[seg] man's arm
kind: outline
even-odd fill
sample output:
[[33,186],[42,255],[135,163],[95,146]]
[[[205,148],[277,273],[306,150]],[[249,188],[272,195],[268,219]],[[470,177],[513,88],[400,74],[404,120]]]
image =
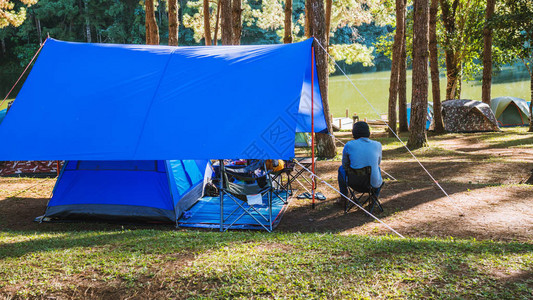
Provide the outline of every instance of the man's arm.
[[379,143],[379,149],[378,154],[379,152],[378,161],[378,167],[381,163],[382,157],[382,147],[381,143],[377,142]]
[[349,169],[351,164],[349,156],[347,151],[346,150],[346,145],[343,150],[342,161],[342,166],[343,166],[345,170],[347,170]]

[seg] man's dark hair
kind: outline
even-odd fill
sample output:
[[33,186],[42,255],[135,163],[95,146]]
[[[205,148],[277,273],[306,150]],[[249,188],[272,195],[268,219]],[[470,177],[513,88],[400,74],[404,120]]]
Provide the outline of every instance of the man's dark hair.
[[363,137],[367,137],[367,139],[370,135],[370,131],[369,126],[366,122],[362,121],[358,121],[360,122],[357,122],[353,125],[352,134],[355,140],[356,139]]

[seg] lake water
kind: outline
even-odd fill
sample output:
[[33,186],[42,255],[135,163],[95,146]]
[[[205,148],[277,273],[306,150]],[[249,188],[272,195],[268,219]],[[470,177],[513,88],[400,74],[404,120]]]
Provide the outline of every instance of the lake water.
[[[390,80],[390,71],[377,72],[354,74],[349,76],[353,83],[370,103],[378,111],[377,115],[371,107],[345,76],[331,76],[329,83],[329,97],[331,112],[335,118],[344,116],[348,108],[350,117],[355,111],[361,118],[378,119],[380,114],[387,114],[388,108],[388,92]],[[501,96],[510,96],[522,98],[531,101],[529,77],[525,68],[515,67],[508,67],[493,78],[492,93],[493,98]],[[481,98],[481,81],[463,82],[462,98],[480,100]],[[3,74],[1,79],[0,89],[2,97],[1,101],[18,77],[18,74],[9,74],[12,76],[7,76]],[[407,71],[407,98],[409,103],[411,96],[411,70]],[[441,76],[440,80],[441,92],[441,99],[444,99],[445,92],[446,78]],[[10,98],[15,96],[22,84],[19,84]],[[431,91],[429,91],[429,101],[432,101]],[[4,103],[0,108],[2,109],[6,107],[8,103]]]
[[[390,71],[381,71],[383,72],[364,73],[348,75],[353,82],[356,88],[352,84],[344,75],[338,76],[331,76],[329,83],[329,92],[330,110],[334,117],[344,117],[348,108],[350,117],[355,112],[362,118],[375,119],[379,119],[379,115],[387,114],[388,108],[388,98],[390,79]],[[494,76],[491,93],[492,98],[503,96],[511,96],[525,99],[527,101],[531,101],[530,82],[528,74],[519,68],[508,68],[503,70],[498,75]],[[475,81],[463,82],[463,89],[461,94],[461,98],[466,99],[481,100],[481,81]],[[411,70],[407,70],[407,101],[410,102],[412,89],[411,82]],[[442,76],[440,78],[441,100],[444,99],[445,94],[446,78]],[[370,105],[366,102],[365,97],[378,113],[377,115]],[[432,101],[431,88],[430,84],[429,97],[429,101]],[[357,91],[358,88],[365,98]]]

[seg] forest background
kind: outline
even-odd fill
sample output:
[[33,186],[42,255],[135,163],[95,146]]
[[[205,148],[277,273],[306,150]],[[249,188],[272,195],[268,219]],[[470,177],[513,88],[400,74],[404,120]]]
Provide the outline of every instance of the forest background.
[[[25,10],[25,16],[19,27],[9,26],[0,29],[0,94],[5,95],[43,41],[48,35],[59,40],[83,42],[144,44],[146,39],[145,28],[145,2],[136,0],[41,0],[29,7],[22,2],[13,1],[15,11]],[[342,0],[333,2],[333,21],[330,39],[330,50],[343,70],[349,74],[373,73],[354,77],[363,80],[360,87],[369,97],[381,99],[388,96],[385,87],[381,89],[365,88],[365,82],[376,80],[378,86],[389,84],[389,72],[391,68],[392,42],[395,29],[394,1],[375,1],[365,0],[353,1]],[[242,25],[241,44],[269,44],[282,43],[284,33],[283,22],[285,1],[275,0],[247,0],[242,2]],[[180,0],[178,4],[179,46],[205,45],[203,28],[202,1]],[[529,75],[524,65],[519,62],[506,61],[495,68],[495,83],[515,82],[515,86],[505,88],[502,93],[524,94],[523,99],[529,96],[527,83]],[[342,116],[347,108],[354,112],[358,110],[362,116],[374,117],[368,107],[358,108],[348,100],[358,98],[342,78],[333,79],[329,94],[334,116]],[[155,16],[159,28],[160,44],[168,44],[168,2],[164,0],[154,0]],[[304,22],[305,4],[303,0],[295,0],[292,4],[293,27],[292,32],[295,41],[304,39]],[[481,61],[477,57],[468,67],[465,79],[473,81],[466,88],[466,95],[471,96],[479,91],[481,79]],[[217,7],[217,1],[210,1],[211,17],[214,29]],[[412,10],[408,6],[407,25],[412,27]],[[484,5],[479,5],[476,13],[481,18],[484,12]],[[331,68],[331,75],[341,75],[339,68]],[[386,114],[386,102],[377,105]],[[14,96],[20,88],[20,84],[15,90]],[[408,56],[408,69],[410,64]]]

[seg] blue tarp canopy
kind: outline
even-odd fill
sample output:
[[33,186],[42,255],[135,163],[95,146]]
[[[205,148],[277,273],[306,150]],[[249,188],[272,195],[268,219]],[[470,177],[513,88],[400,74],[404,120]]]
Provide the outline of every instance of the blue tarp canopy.
[[[73,43],[48,39],[9,113],[0,126],[0,138],[3,142],[0,152],[0,160],[154,160],[244,158],[271,158],[288,159],[294,156],[295,132],[311,132],[311,55],[312,39],[287,45],[183,47]],[[315,132],[327,132],[316,71],[314,67],[314,98]]]

